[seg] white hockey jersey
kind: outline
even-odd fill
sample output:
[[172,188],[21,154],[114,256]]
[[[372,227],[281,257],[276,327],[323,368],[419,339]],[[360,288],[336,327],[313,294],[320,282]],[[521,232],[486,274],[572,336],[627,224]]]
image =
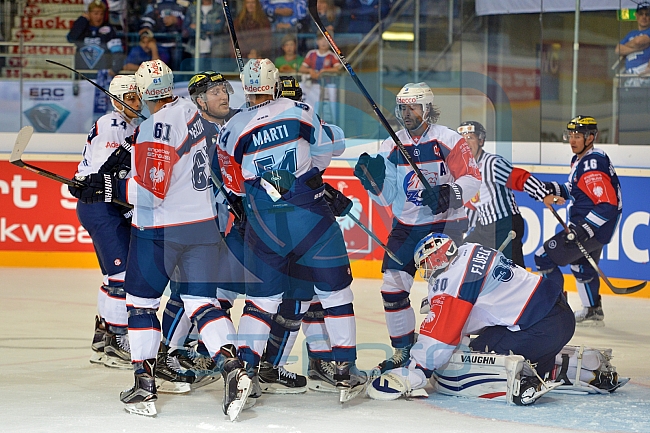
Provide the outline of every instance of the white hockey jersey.
[[99,118],[94,124],[89,133],[83,151],[83,160],[78,164],[77,174],[85,176],[98,172],[100,168],[106,161],[113,151],[121,145],[126,137],[133,135],[138,120],[130,121],[117,111],[112,111]]
[[[481,178],[478,166],[472,155],[471,150],[462,136],[455,131],[443,126],[432,124],[416,143],[405,129],[398,131],[397,135],[413,161],[420,169],[431,186],[447,183],[457,183],[462,189],[463,203],[467,202],[478,193],[481,182]],[[443,223],[467,219],[464,208],[450,209],[445,213],[434,214],[428,206],[424,206],[420,197],[420,191],[425,189],[413,169],[407,162],[394,142],[392,138],[388,138],[380,145],[379,154],[385,158],[386,175],[381,195],[370,194],[371,198],[384,206],[391,204],[394,216],[402,223],[408,225],[419,225],[435,223]]]
[[175,227],[214,220],[216,216],[215,199],[210,180],[208,148],[211,143],[211,137],[206,138],[206,133],[214,130],[208,127],[195,106],[190,100],[178,97],[142,123],[136,131],[135,141],[132,151],[132,178],[128,179],[127,188],[127,201],[134,205],[132,224],[141,230]]
[[327,135],[318,117],[309,105],[284,98],[279,98],[246,109],[234,116],[225,126],[220,135],[219,142],[219,161],[225,185],[234,193],[240,195],[245,194],[244,181],[253,179],[270,170],[277,169],[290,171],[297,177],[316,167],[321,171],[327,168],[331,161],[334,146],[331,136]]
[[420,329],[420,334],[433,339],[433,343],[426,345],[436,348],[436,354],[433,358],[433,366],[428,358],[426,367],[433,370],[445,364],[460,341],[463,335],[475,334],[484,328],[494,326],[504,326],[513,331],[528,328],[546,316],[556,302],[561,291],[561,287],[516,265],[501,253],[478,244],[468,243],[460,246],[457,257],[453,259],[447,270],[430,282],[428,295],[431,309]]

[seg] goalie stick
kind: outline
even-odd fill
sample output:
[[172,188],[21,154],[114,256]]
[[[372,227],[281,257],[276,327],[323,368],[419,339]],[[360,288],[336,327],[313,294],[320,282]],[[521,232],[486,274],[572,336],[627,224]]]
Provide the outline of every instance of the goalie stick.
[[590,264],[596,271],[613,293],[622,295],[634,293],[642,289],[646,286],[647,282],[643,282],[628,288],[620,288],[613,285],[609,280],[589,253],[570,230],[567,225],[562,219],[550,203],[547,207],[548,207],[556,219],[562,226],[567,235],[567,239],[573,241],[577,245],[581,252]]
[[[33,134],[34,129],[30,126],[25,126],[20,130],[16,139],[14,147],[10,156],[9,161],[12,164],[25,169],[34,173],[73,187],[84,187],[84,184],[72,179],[67,178],[57,174],[25,162],[22,159],[22,155],[30,140]],[[114,199],[113,202],[122,206],[129,208],[133,208],[133,205]]]
[[83,79],[87,81],[97,88],[112,99],[120,103],[124,107],[125,107],[135,114],[143,120],[148,119],[142,115],[140,111],[134,109],[126,104],[107,90],[76,70],[72,68],[58,62],[47,59],[46,58],[46,62],[60,66],[65,68],[79,75]]
[[424,187],[429,193],[434,194],[433,189],[419,168],[414,162],[384,116],[379,109],[377,105],[368,92],[341,51],[336,44],[322,22],[318,14],[317,4],[317,0],[308,0],[308,6],[309,12],[313,20],[329,44],[341,63],[345,68],[374,111],[383,126],[395,143],[406,161],[409,164]]

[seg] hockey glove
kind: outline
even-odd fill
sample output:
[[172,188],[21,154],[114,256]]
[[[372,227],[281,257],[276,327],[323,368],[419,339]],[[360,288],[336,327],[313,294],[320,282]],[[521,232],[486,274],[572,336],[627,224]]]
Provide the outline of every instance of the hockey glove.
[[113,175],[106,173],[94,173],[88,176],[75,176],[75,180],[82,185],[78,187],[69,186],[70,193],[84,203],[112,202],[114,196],[117,192],[117,180]]
[[235,218],[235,222],[243,224],[246,219],[246,215],[244,206],[243,201],[243,197],[234,194],[230,194],[228,200],[228,206],[229,210]]
[[119,179],[125,179],[131,168],[131,147],[133,136],[129,136],[125,140],[107,159],[105,163],[100,168],[98,172],[99,174],[108,173],[115,173]]
[[361,182],[364,188],[375,195],[379,195],[382,191],[385,178],[385,167],[384,158],[380,155],[374,158],[364,152],[359,158],[354,170],[354,174]]
[[430,207],[434,214],[444,213],[450,209],[457,209],[463,206],[462,189],[459,185],[452,183],[433,186],[431,190],[427,189],[420,191],[420,195],[423,205]]
[[569,225],[569,229],[570,233],[567,234],[567,240],[570,241],[577,240],[582,243],[583,243],[594,237],[595,233],[594,227],[590,225],[587,221],[583,220],[579,220],[575,225],[572,221]]
[[334,216],[339,217],[345,216],[349,213],[353,206],[353,202],[349,199],[340,191],[336,189],[327,183],[324,183],[325,189],[325,200],[327,203]]
[[552,181],[554,182],[543,182],[546,189],[550,194],[557,196],[563,196],[562,192],[562,188],[558,182]]

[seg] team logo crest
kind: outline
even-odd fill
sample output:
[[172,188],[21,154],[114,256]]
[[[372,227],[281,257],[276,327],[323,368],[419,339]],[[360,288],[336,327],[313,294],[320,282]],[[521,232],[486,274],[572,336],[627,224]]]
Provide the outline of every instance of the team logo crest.
[[504,257],[501,257],[499,263],[494,269],[492,273],[493,278],[502,282],[508,282],[512,280],[514,276],[513,267],[515,266],[512,260],[508,259]]
[[116,266],[120,266],[122,263],[122,261],[118,258],[117,257],[114,261],[114,265]]
[[93,69],[103,55],[105,51],[104,49],[96,45],[88,45],[79,49],[80,56],[84,61],[88,67],[88,69]]
[[[422,206],[422,200],[420,196],[420,192],[425,189],[420,180],[414,171],[410,171],[405,177],[403,183],[403,187],[406,197],[407,202],[411,202],[416,206]],[[438,173],[421,170],[423,175],[431,186],[438,185]]]
[[56,104],[39,104],[23,112],[33,126],[36,132],[56,132],[68,116],[70,112]]
[[158,183],[162,183],[165,178],[165,172],[163,168],[159,165],[156,167],[152,167],[149,171],[150,181],[151,179],[153,186],[154,184],[154,188],[156,188]]

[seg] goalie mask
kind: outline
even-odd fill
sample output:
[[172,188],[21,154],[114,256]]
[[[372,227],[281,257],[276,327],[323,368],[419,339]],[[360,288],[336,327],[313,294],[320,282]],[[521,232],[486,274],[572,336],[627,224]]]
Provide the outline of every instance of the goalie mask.
[[[120,100],[124,102],[124,95],[130,93],[135,93],[137,96],[137,88],[135,78],[133,75],[116,75],[110,83],[109,88],[109,92]],[[111,98],[112,106],[118,111],[124,111],[125,109],[122,105],[118,103],[113,99]]]
[[165,63],[160,60],[145,61],[141,64],[135,75],[136,82],[139,94],[143,101],[154,101],[173,96],[174,82],[173,72]]
[[268,59],[251,59],[246,64],[243,71],[240,75],[245,95],[259,95],[261,94],[272,95],[275,100],[279,93],[279,72],[272,61]]
[[445,234],[437,233],[430,233],[421,240],[416,247],[414,253],[414,259],[416,268],[420,270],[420,276],[428,281],[432,277],[436,276],[446,269],[452,259],[456,256],[458,249],[453,240]]
[[435,123],[439,114],[436,111],[433,106],[434,95],[429,86],[423,82],[418,83],[409,83],[404,86],[396,96],[396,100],[395,115],[403,126],[404,122],[401,111],[403,105],[420,105],[422,108],[422,122],[415,128],[410,128],[413,130],[420,128],[425,121],[429,123]]
[[292,76],[280,76],[281,92],[281,96],[296,101],[301,102],[303,95],[302,89],[296,79]]

